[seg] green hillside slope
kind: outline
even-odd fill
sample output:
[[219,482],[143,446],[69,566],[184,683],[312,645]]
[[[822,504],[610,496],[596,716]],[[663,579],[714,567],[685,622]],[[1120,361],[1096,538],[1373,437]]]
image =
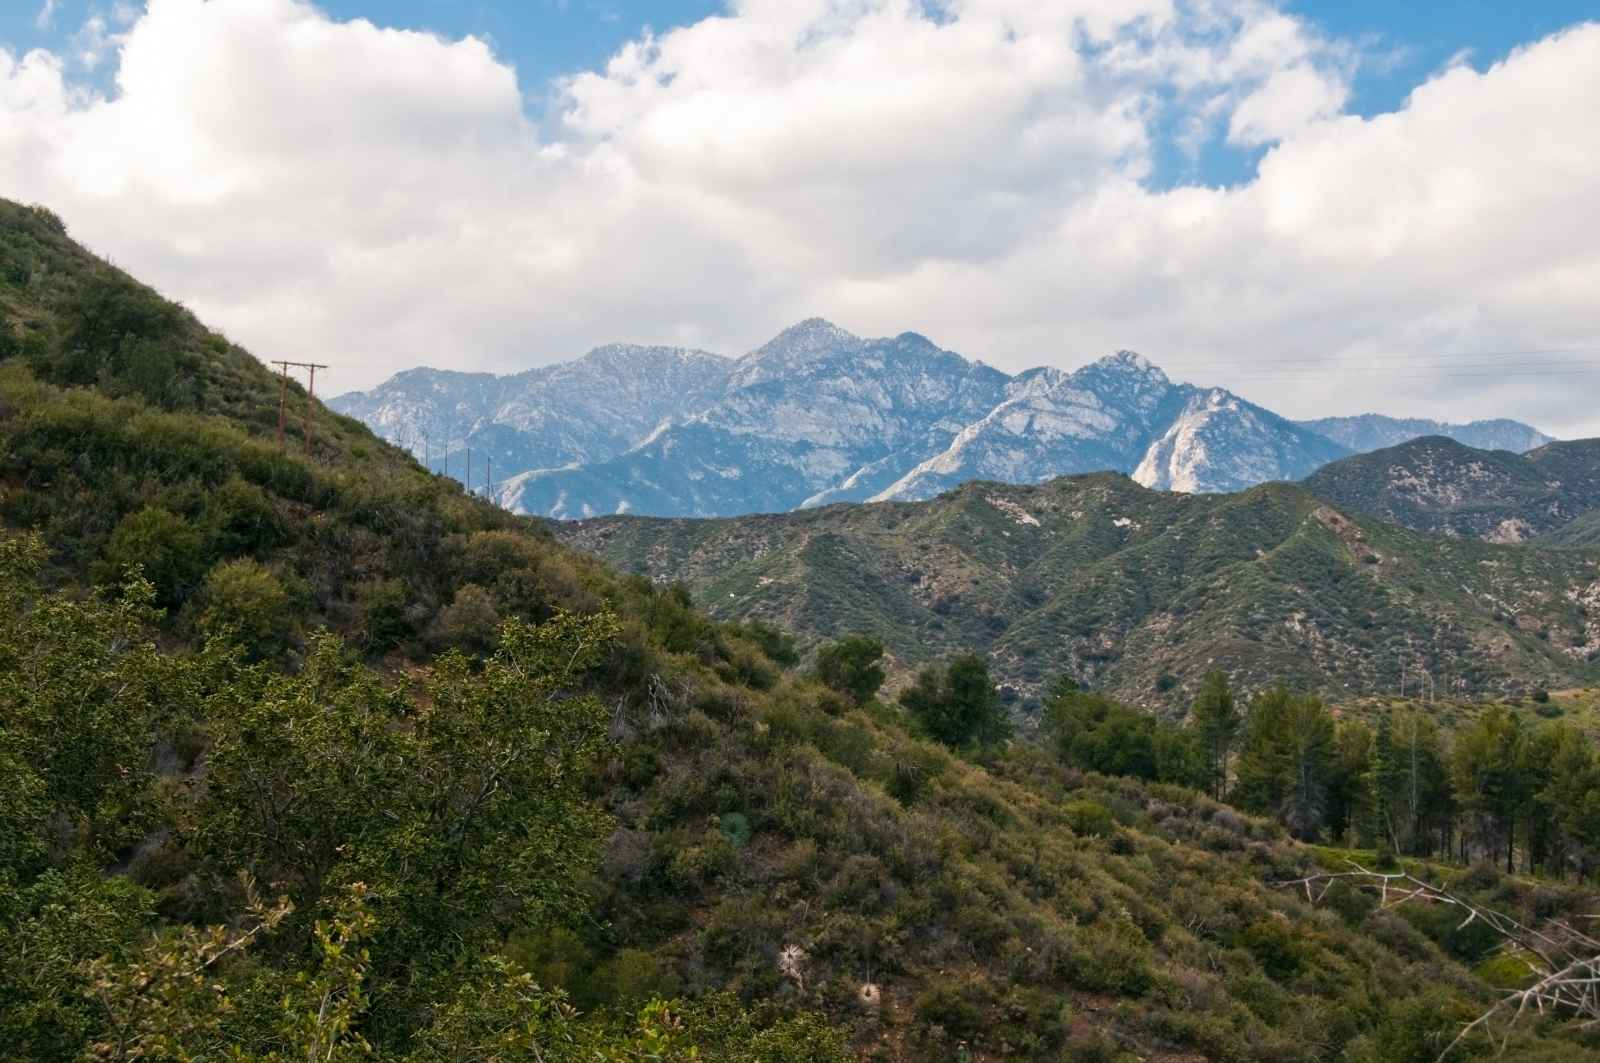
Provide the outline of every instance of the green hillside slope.
[[[1384,911],[1367,895],[1340,890],[1318,906],[1278,884],[1327,860],[1279,827],[1178,786],[1094,774],[1032,742],[953,750],[926,739],[900,708],[869,698],[856,705],[793,669],[793,648],[779,631],[714,623],[673,592],[611,570],[433,476],[356,425],[318,411],[314,454],[276,449],[275,379],[247,354],[71,243],[47,213],[0,203],[0,712],[0,1060],[163,1059],[818,1063],[839,1059],[1429,1061],[1496,993],[1474,970],[1495,946],[1421,910]],[[1208,521],[1196,503],[1093,478],[1040,492],[1103,489],[1117,513],[1045,542],[1087,566],[1222,571],[1271,541],[1292,573],[1320,554],[1283,546],[1332,523],[1342,544],[1355,534],[1292,490],[1263,490]],[[996,625],[974,561],[949,581],[935,560],[977,557],[1001,571],[1027,557],[1025,510],[985,508],[869,507],[849,512],[927,520],[928,574],[950,623]],[[1493,873],[1437,871],[1526,920],[1588,909],[1585,892]],[[1553,1063],[1590,1058],[1594,1039],[1536,1021],[1514,1031],[1511,1052]],[[1162,514],[1191,534],[1187,545],[1126,554]],[[1501,597],[1540,572],[1493,552],[1465,556],[1502,564]],[[1109,574],[1099,586],[1110,620],[1141,608]],[[822,567],[847,565],[858,540],[841,532],[817,548]],[[845,604],[879,600],[871,586],[822,592]],[[1493,1046],[1479,1037],[1450,1058],[1487,1057]],[[1395,549],[1375,531],[1368,551]]]
[[1600,508],[1600,439],[1552,443],[1524,455],[1476,449],[1435,435],[1325,465],[1302,482],[1307,490],[1341,508],[1363,512],[1414,530],[1505,543],[1523,542],[1556,530],[1582,514]]
[[1545,538],[1544,542],[1548,545],[1566,547],[1589,547],[1600,546],[1600,511],[1586,515],[1562,527]]
[[1001,675],[1027,694],[1065,673],[1147,706],[1180,706],[1205,670],[1221,666],[1252,687],[1282,678],[1341,697],[1394,689],[1403,668],[1425,668],[1475,694],[1528,684],[1567,685],[1593,675],[1600,636],[1592,603],[1600,596],[1600,552],[1558,553],[1433,538],[1337,511],[1297,486],[1267,485],[1233,496],[1190,496],[1147,491],[1121,476],[1068,477],[1033,488],[975,482],[928,503],[835,507],[791,514],[708,521],[605,518],[553,526],[559,536],[628,570],[687,583],[713,616],[779,621],[815,639],[860,630],[880,633],[899,660],[911,665],[971,647],[991,654]]

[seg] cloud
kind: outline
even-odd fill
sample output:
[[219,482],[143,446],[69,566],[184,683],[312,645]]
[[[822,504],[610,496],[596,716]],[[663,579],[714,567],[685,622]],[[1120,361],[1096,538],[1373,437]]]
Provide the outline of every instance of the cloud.
[[119,40],[118,36],[110,31],[104,17],[97,13],[87,18],[73,37],[71,42],[75,59],[86,71],[93,71],[99,68],[115,50]]
[[[1558,431],[1600,433],[1591,402],[1553,377],[1374,372],[1375,366],[1440,364],[1444,353],[1593,345],[1600,226],[1588,216],[1600,176],[1600,135],[1586,116],[1600,84],[1600,27],[1586,25],[1529,46],[1485,72],[1454,64],[1417,88],[1403,110],[1363,120],[1341,112],[1360,55],[1299,20],[1256,0],[946,0],[738,0],[721,16],[627,45],[604,68],[561,80],[544,117],[530,120],[515,72],[485,43],[334,20],[299,0],[155,0],[119,37],[115,95],[87,96],[56,55],[0,56],[0,193],[55,205],[79,237],[193,307],[266,358],[313,354],[340,367],[329,387],[364,386],[415,363],[506,370],[571,357],[604,340],[687,342],[738,352],[812,312],[865,332],[924,331],[945,345],[1005,367],[1078,364],[1117,346],[1135,347],[1175,371],[1305,416],[1370,407],[1452,416],[1521,415]],[[1152,186],[1162,129],[1266,150],[1256,176],[1233,188]]]
[[52,26],[57,9],[59,5],[59,0],[45,0],[35,16],[34,22],[37,29],[41,31],[46,31]]

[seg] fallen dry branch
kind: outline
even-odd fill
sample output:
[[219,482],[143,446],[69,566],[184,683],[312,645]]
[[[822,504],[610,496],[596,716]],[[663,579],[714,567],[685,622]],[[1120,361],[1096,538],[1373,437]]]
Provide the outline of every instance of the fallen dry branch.
[[[1319,903],[1335,885],[1341,882],[1379,894],[1381,911],[1413,902],[1453,906],[1464,914],[1458,930],[1478,921],[1490,927],[1510,945],[1523,951],[1536,979],[1531,986],[1510,992],[1466,1026],[1457,1035],[1438,1057],[1441,1061],[1474,1032],[1481,1031],[1504,1052],[1517,1022],[1531,1011],[1543,1016],[1570,1019],[1586,1029],[1600,1025],[1600,940],[1576,929],[1566,922],[1553,921],[1540,928],[1529,926],[1510,916],[1478,904],[1405,872],[1375,872],[1351,861],[1351,871],[1322,873],[1276,883],[1278,887],[1302,889],[1310,903]],[[1492,1028],[1499,1019],[1505,1024],[1498,1038]]]

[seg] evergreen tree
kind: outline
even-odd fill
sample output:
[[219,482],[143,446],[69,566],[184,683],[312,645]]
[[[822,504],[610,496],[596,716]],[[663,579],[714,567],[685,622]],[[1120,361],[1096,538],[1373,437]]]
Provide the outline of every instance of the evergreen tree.
[[1209,790],[1220,801],[1226,793],[1229,757],[1238,734],[1241,721],[1227,676],[1218,669],[1205,675],[1200,692],[1191,708],[1191,717],[1199,734],[1210,771]]
[[885,680],[885,672],[881,665],[884,649],[882,641],[870,635],[852,635],[819,649],[815,668],[816,676],[824,684],[860,704],[867,702],[875,696]]
[[1518,751],[1518,784],[1523,796],[1521,836],[1524,841],[1528,871],[1562,864],[1565,842],[1557,810],[1547,803],[1546,797],[1551,791],[1554,778],[1554,767],[1570,725],[1563,723],[1545,723],[1527,736]]
[[1470,817],[1476,834],[1487,852],[1503,848],[1507,873],[1513,871],[1517,824],[1527,796],[1523,778],[1520,751],[1524,737],[1517,717],[1502,706],[1494,706],[1457,734],[1451,761],[1451,775],[1460,808]]
[[1120,705],[1101,695],[1079,691],[1074,687],[1059,687],[1045,705],[1045,726],[1062,760],[1077,767],[1102,773],[1152,779],[1158,774],[1155,737],[1156,721],[1151,717]]
[[1375,742],[1372,730],[1359,720],[1342,724],[1336,728],[1327,789],[1328,801],[1325,821],[1330,837],[1350,839],[1354,845],[1371,846],[1376,836],[1373,791],[1374,750]]
[[900,703],[932,737],[952,748],[973,744],[986,745],[1001,741],[1010,736],[1010,725],[990,677],[986,662],[976,655],[964,655],[953,660],[947,667],[931,666],[922,670],[911,688],[901,694]]
[[1394,817],[1396,789],[1399,778],[1399,771],[1395,759],[1395,747],[1393,725],[1389,715],[1380,716],[1378,728],[1374,737],[1369,787],[1370,832],[1381,846],[1391,852],[1398,852],[1400,847]]
[[1396,778],[1392,801],[1397,821],[1405,824],[1404,851],[1423,856],[1448,845],[1447,835],[1456,814],[1454,794],[1438,726],[1431,717],[1414,709],[1396,713],[1392,727]]
[[1536,797],[1540,813],[1555,823],[1560,832],[1561,848],[1565,863],[1573,868],[1581,879],[1587,877],[1600,863],[1600,760],[1591,744],[1576,729],[1563,726],[1557,732],[1558,738],[1550,760],[1548,780]]
[[1332,717],[1318,698],[1291,694],[1286,688],[1280,687],[1252,698],[1237,765],[1236,801],[1245,809],[1276,815],[1298,838],[1313,839],[1321,832],[1329,810],[1329,787],[1332,777],[1335,731]]

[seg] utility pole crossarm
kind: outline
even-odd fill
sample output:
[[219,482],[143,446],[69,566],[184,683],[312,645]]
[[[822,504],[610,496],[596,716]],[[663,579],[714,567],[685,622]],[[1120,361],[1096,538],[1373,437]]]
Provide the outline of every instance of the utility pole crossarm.
[[284,437],[286,414],[287,387],[290,368],[308,370],[307,403],[304,416],[305,450],[306,456],[310,458],[312,437],[312,410],[315,399],[315,377],[317,370],[331,368],[325,364],[275,360],[271,364],[280,368],[280,397],[277,439],[280,450],[284,448]]

